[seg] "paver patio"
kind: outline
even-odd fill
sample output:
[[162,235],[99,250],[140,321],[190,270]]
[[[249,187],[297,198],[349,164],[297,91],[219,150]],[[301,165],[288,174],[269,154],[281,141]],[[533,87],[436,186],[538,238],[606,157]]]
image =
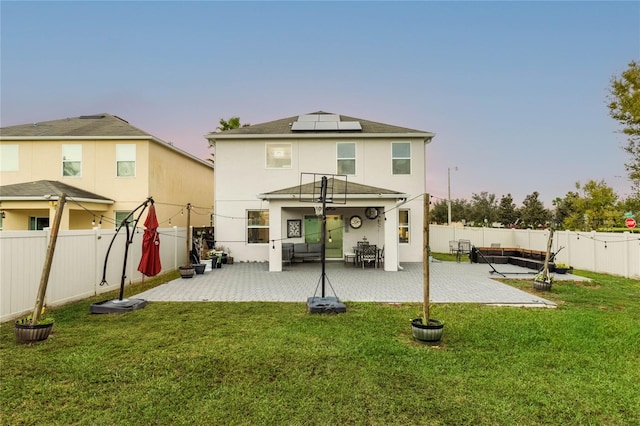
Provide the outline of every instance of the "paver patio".
[[[267,263],[237,263],[212,270],[208,264],[205,273],[189,279],[180,278],[134,296],[150,301],[260,301],[305,302],[309,296],[321,296],[321,263],[287,264],[282,272],[269,272]],[[430,300],[435,303],[475,303],[526,306],[555,307],[554,303],[539,296],[522,291],[492,279],[501,277],[490,273],[491,267],[485,264],[478,264],[434,261],[430,266]],[[396,272],[386,272],[381,269],[369,268],[358,268],[338,262],[326,262],[325,296],[337,295],[342,301],[375,302],[423,302],[423,272],[422,263],[402,263],[403,270]],[[532,271],[512,265],[496,265],[497,271],[519,273],[507,277],[533,279]],[[556,275],[556,279],[580,280],[585,278],[570,275]]]

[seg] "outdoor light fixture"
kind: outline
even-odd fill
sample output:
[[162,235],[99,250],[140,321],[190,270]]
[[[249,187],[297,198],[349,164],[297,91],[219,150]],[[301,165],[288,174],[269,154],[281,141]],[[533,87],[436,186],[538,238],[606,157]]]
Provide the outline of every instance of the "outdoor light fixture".
[[95,216],[94,214],[92,221],[92,226],[95,226],[96,222],[95,221]]

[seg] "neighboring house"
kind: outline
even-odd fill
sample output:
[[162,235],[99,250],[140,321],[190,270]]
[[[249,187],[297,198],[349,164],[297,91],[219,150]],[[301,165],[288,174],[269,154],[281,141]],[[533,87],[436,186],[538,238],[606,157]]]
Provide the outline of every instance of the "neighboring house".
[[313,204],[302,202],[299,197],[310,200],[314,185],[308,173],[316,173],[319,180],[324,173],[332,180],[335,200],[344,198],[345,178],[347,183],[345,204],[329,204],[330,209],[327,213],[327,242],[327,259],[340,259],[365,237],[372,244],[384,247],[386,271],[397,271],[400,261],[421,261],[423,254],[423,195],[426,185],[426,145],[435,137],[433,133],[322,112],[317,112],[207,135],[216,157],[215,181],[216,242],[232,250],[235,259],[242,261],[269,261],[269,271],[282,271],[282,242],[318,242],[320,225]]
[[0,128],[0,209],[2,230],[42,229],[52,223],[55,210],[55,201],[64,189],[70,197],[60,229],[90,229],[98,224],[107,229],[112,228],[149,197],[153,197],[160,227],[176,226],[185,227],[187,220],[186,207],[189,202],[193,207],[190,225],[195,226],[209,226],[213,209],[213,164],[197,158],[131,125],[121,118],[108,114],[99,114]]

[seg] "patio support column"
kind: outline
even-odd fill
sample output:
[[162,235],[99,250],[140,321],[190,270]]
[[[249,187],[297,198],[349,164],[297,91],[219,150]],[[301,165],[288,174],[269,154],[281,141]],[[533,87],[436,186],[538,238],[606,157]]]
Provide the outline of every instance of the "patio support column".
[[384,268],[385,271],[398,271],[398,209],[396,209],[394,203],[389,205],[385,205],[385,211],[386,211],[384,219]]
[[269,272],[278,272],[282,271],[282,240],[283,236],[282,227],[282,205],[272,200],[269,204],[269,242],[268,246],[269,254],[268,258],[269,260]]

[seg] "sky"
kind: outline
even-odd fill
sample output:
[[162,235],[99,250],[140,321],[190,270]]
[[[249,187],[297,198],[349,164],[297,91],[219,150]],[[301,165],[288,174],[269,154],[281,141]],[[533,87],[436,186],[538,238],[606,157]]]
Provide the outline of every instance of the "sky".
[[621,74],[632,60],[640,60],[640,2],[589,1],[525,2],[521,1],[305,2],[126,1],[16,2],[0,1],[0,122],[2,127],[106,112],[121,117],[129,123],[202,159],[211,157],[205,134],[215,130],[221,118],[240,117],[243,123],[256,124],[321,110],[436,133],[427,151],[427,191],[435,197],[470,200],[474,194],[511,195],[519,207],[526,196],[536,191],[548,209],[552,200],[576,189],[575,182],[604,181],[622,198],[632,193],[623,165],[629,159],[621,147],[625,142],[618,123],[609,117],[607,99],[611,78]]

